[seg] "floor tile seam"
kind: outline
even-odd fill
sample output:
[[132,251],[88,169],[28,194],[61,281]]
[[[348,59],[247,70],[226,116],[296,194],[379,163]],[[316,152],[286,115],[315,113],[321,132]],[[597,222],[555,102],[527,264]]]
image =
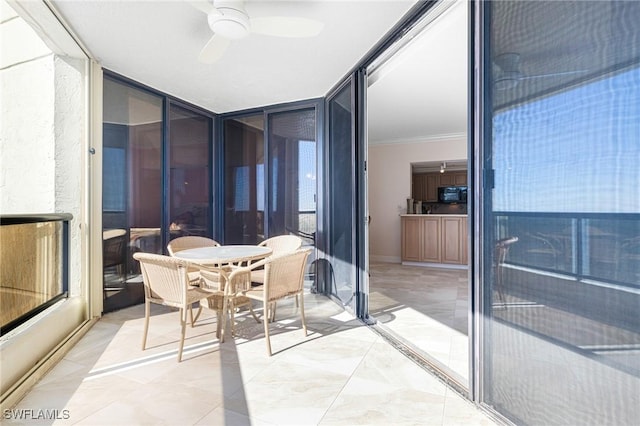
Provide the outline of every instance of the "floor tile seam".
[[378,325],[374,324],[369,327],[375,333],[379,335],[381,339],[418,366],[445,386],[445,395],[447,390],[450,389],[460,397],[468,400],[467,391],[462,384],[458,383],[448,374],[442,371],[422,356],[414,351],[413,349],[391,335]]
[[[249,399],[245,395],[245,399],[246,413],[241,412],[236,410],[232,408],[228,408],[226,402],[229,400],[233,400],[233,397],[239,392],[244,392],[245,387],[247,383],[243,383],[243,386],[231,395],[223,395],[223,398],[221,406],[222,410],[230,412],[240,416],[248,418],[250,420],[249,424],[253,424],[256,421],[263,424],[268,425],[274,425],[274,426],[278,424],[259,415],[252,414],[251,409],[251,404]],[[317,425],[321,423],[321,419],[325,416],[327,411],[330,408],[327,408],[320,419],[316,424]],[[201,421],[203,419],[199,419],[194,425]],[[332,402],[329,407],[334,403]],[[209,412],[207,415],[211,414]]]
[[[368,348],[364,352],[361,357],[359,362],[354,367],[348,377],[343,384],[340,389],[336,394],[331,403],[324,412],[317,424],[319,425],[323,423],[323,421],[336,403],[338,399],[347,386],[351,381],[355,373],[363,364],[365,360],[373,348],[378,342],[382,340],[381,336],[377,335],[375,339],[370,342]],[[365,328],[371,332],[370,327]]]

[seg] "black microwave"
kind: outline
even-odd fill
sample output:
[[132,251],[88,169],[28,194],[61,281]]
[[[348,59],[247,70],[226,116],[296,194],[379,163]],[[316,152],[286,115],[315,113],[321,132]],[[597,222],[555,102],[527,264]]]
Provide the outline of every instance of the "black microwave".
[[438,187],[438,203],[467,203],[467,186],[449,186],[447,187]]

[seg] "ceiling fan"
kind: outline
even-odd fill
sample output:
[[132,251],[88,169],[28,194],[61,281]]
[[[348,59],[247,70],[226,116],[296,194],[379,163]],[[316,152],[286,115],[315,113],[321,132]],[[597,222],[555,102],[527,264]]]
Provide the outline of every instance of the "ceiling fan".
[[520,54],[516,53],[504,53],[494,57],[494,65],[496,68],[496,76],[494,80],[494,87],[498,90],[505,90],[515,88],[521,80],[544,78],[577,74],[581,74],[587,72],[586,70],[582,70],[558,72],[534,75],[527,75],[520,71]]
[[198,60],[204,63],[212,63],[220,59],[232,41],[238,40],[253,34],[260,34],[280,37],[299,38],[316,36],[322,31],[324,24],[316,20],[300,17],[280,16],[250,17],[245,10],[243,1],[215,0],[187,0],[192,6],[207,14],[207,22],[214,34],[200,52]]

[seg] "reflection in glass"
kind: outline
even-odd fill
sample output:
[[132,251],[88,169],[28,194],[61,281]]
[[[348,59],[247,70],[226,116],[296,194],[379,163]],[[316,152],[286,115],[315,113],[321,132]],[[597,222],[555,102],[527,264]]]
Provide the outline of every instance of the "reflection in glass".
[[224,120],[224,143],[225,203],[224,240],[225,244],[257,244],[264,239],[264,121],[262,113],[249,116]]
[[139,266],[132,256],[135,251],[162,253],[163,249],[161,241],[162,184],[162,98],[104,77],[103,122],[103,221],[104,313],[143,302],[144,295],[139,274]]
[[268,213],[269,235],[297,234],[312,244],[315,238],[316,222],[315,196],[316,190],[316,132],[315,109],[271,114],[269,118],[269,145],[270,171],[269,194],[270,209]]
[[182,236],[192,235],[207,236],[211,235],[210,214],[210,151],[211,119],[196,113],[171,104],[170,111],[170,131],[169,146],[170,180],[169,191],[170,239]]
[[[484,274],[483,381],[483,401],[517,424],[636,424],[640,415],[640,275],[639,271],[640,211],[640,138],[640,26],[640,2],[510,2],[491,2],[492,107],[490,119],[492,139],[484,161],[493,172],[494,185],[484,187],[485,234],[493,242],[484,246],[489,259]],[[516,236],[505,253],[498,241]],[[517,58],[518,62],[505,69],[504,57]]]

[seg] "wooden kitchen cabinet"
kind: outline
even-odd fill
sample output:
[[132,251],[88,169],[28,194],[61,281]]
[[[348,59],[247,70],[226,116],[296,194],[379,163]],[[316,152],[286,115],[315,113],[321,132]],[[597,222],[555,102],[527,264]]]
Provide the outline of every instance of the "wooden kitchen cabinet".
[[461,171],[459,172],[446,172],[442,174],[437,172],[421,173],[412,174],[412,198],[417,201],[434,202],[438,202],[438,187],[445,186],[467,186],[467,175],[466,171]]
[[422,223],[421,216],[417,215],[413,216],[402,217],[402,259],[404,260],[417,262],[421,261],[422,230]]
[[468,230],[468,217],[463,217],[462,220],[462,232],[460,237],[461,241],[461,250],[462,252],[461,263],[467,266],[468,262],[469,241]]
[[467,218],[462,216],[442,215],[403,215],[401,221],[402,231],[402,261],[451,264],[467,264],[468,257],[467,252],[468,248],[467,237]]
[[424,187],[424,181],[423,174],[413,174],[412,177],[412,195],[411,195],[413,199],[418,201],[423,199],[424,190],[423,185]]
[[438,192],[439,180],[437,174],[426,174],[423,179],[424,184],[423,188],[423,192],[424,200],[428,202],[438,202]]
[[439,179],[439,186],[465,186],[467,183],[467,174],[466,170],[461,172],[447,172],[440,174]]
[[466,222],[466,218],[456,217],[441,217],[442,240],[442,244],[441,263],[463,264],[463,235],[466,237],[463,228],[463,222]]
[[402,218],[402,259],[407,261],[422,262],[440,262],[440,219],[434,216],[414,215],[408,215]]
[[437,202],[438,176],[432,173],[422,173],[412,175],[412,196],[414,200],[418,201]]
[[422,216],[422,228],[421,230],[423,239],[422,242],[422,246],[421,261],[437,263],[441,262],[441,233],[440,218],[431,216]]
[[461,173],[456,173],[454,176],[454,181],[456,186],[466,186],[467,184],[467,173],[465,172]]

